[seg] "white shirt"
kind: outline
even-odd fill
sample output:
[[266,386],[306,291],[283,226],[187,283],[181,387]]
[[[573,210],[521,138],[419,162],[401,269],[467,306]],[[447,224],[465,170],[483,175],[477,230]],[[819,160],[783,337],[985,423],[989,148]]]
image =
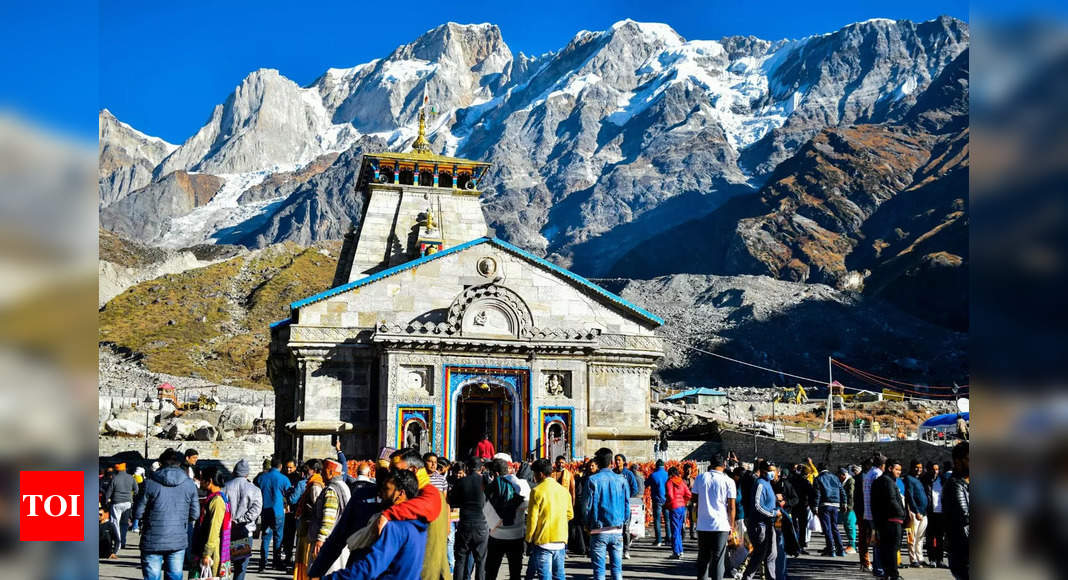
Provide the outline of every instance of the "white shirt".
[[736,500],[737,494],[735,482],[730,477],[719,471],[713,470],[701,474],[696,480],[692,490],[698,501],[697,511],[698,517],[696,527],[697,531],[714,532],[729,532],[731,528],[731,523],[727,508],[727,500]]
[[869,521],[873,520],[871,509],[871,501],[870,499],[872,483],[882,475],[883,471],[877,467],[873,467],[863,476],[862,486],[864,503],[863,510],[863,519]]

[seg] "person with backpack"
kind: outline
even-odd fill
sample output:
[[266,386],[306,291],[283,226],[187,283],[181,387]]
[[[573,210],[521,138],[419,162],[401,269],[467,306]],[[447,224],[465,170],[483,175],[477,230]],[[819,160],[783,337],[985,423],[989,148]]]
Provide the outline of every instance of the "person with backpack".
[[524,548],[525,514],[530,492],[530,485],[524,480],[518,479],[512,472],[511,466],[506,459],[498,458],[491,462],[490,469],[496,475],[486,488],[487,500],[483,510],[489,526],[486,565],[486,577],[490,580],[496,580],[501,564],[506,556],[508,560],[509,578],[516,580],[521,578]]
[[234,573],[234,580],[243,580],[252,554],[252,538],[255,532],[257,519],[262,511],[262,498],[260,489],[249,481],[248,477],[250,470],[247,462],[243,459],[235,463],[232,479],[224,485],[223,492],[230,502],[232,516],[231,543],[231,560]]

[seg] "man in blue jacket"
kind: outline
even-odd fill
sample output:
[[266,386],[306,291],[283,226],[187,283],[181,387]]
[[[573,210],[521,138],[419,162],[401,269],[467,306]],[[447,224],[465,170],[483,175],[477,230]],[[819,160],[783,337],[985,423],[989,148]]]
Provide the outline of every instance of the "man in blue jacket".
[[606,556],[610,562],[613,580],[622,580],[623,525],[629,514],[629,498],[630,492],[626,479],[610,469],[613,457],[611,449],[601,448],[595,453],[592,465],[593,474],[586,479],[582,506],[583,520],[590,534],[590,549],[594,580],[604,580],[606,568]]
[[[655,466],[655,471],[645,480],[645,486],[649,489],[653,512],[653,521],[655,532],[655,546],[663,546],[662,538],[669,537],[668,527],[670,519],[667,511],[666,496],[666,486],[668,475],[662,459],[657,459]],[[661,531],[661,522],[663,518],[663,537]]]
[[199,517],[200,509],[196,485],[181,467],[184,458],[176,450],[168,449],[160,459],[162,468],[150,474],[145,481],[145,489],[135,505],[133,516],[141,521],[141,533],[140,542],[142,570],[145,580],[162,580],[165,574],[167,580],[182,580],[185,551],[188,546],[187,525]]
[[906,507],[912,515],[912,524],[908,531],[909,543],[908,550],[910,558],[910,567],[923,567],[926,563],[923,551],[924,542],[927,528],[927,521],[926,517],[928,505],[926,489],[921,479],[924,468],[922,461],[914,459],[910,463],[909,474],[904,478],[905,494],[904,493]]
[[760,460],[756,466],[756,478],[753,490],[753,509],[746,509],[746,526],[753,549],[743,576],[743,580],[753,580],[760,577],[761,568],[767,569],[764,578],[773,579],[778,578],[776,571],[777,550],[775,522],[779,505],[770,481],[774,478],[774,467],[765,460]]
[[284,528],[284,498],[291,485],[290,481],[280,470],[282,463],[280,458],[276,457],[271,460],[271,469],[259,475],[256,484],[260,488],[262,496],[262,533],[261,556],[258,571],[263,573],[270,554],[270,549],[272,542],[274,549],[274,558],[273,565],[275,569],[280,571],[285,569],[282,560],[282,544]]
[[[325,576],[322,580],[362,580],[367,579],[418,580],[421,574],[425,552],[427,524],[420,519],[412,520],[391,520],[386,523],[376,541],[369,547],[357,550],[351,554],[347,567],[335,573]],[[418,482],[414,473],[406,470],[393,470],[389,476],[378,479],[383,508],[414,498],[419,492]],[[347,513],[355,504],[350,504]]]
[[843,557],[844,549],[839,531],[837,526],[839,510],[844,502],[844,492],[841,482],[838,477],[831,473],[824,464],[820,464],[818,468],[819,473],[814,482],[819,517],[826,540],[826,547],[821,555]]

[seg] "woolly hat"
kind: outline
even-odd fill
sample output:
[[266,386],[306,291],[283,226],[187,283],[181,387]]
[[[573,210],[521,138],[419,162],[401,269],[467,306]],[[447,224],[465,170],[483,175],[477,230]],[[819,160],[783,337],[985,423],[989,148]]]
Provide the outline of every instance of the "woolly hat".
[[233,475],[236,477],[247,477],[250,471],[248,463],[245,459],[240,459],[235,465],[233,469]]

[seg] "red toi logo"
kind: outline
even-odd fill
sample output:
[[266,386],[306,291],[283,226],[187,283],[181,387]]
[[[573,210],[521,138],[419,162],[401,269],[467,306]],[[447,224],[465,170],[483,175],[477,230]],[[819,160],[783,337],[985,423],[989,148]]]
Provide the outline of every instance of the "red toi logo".
[[20,541],[84,541],[84,473],[77,471],[21,471],[20,476]]

